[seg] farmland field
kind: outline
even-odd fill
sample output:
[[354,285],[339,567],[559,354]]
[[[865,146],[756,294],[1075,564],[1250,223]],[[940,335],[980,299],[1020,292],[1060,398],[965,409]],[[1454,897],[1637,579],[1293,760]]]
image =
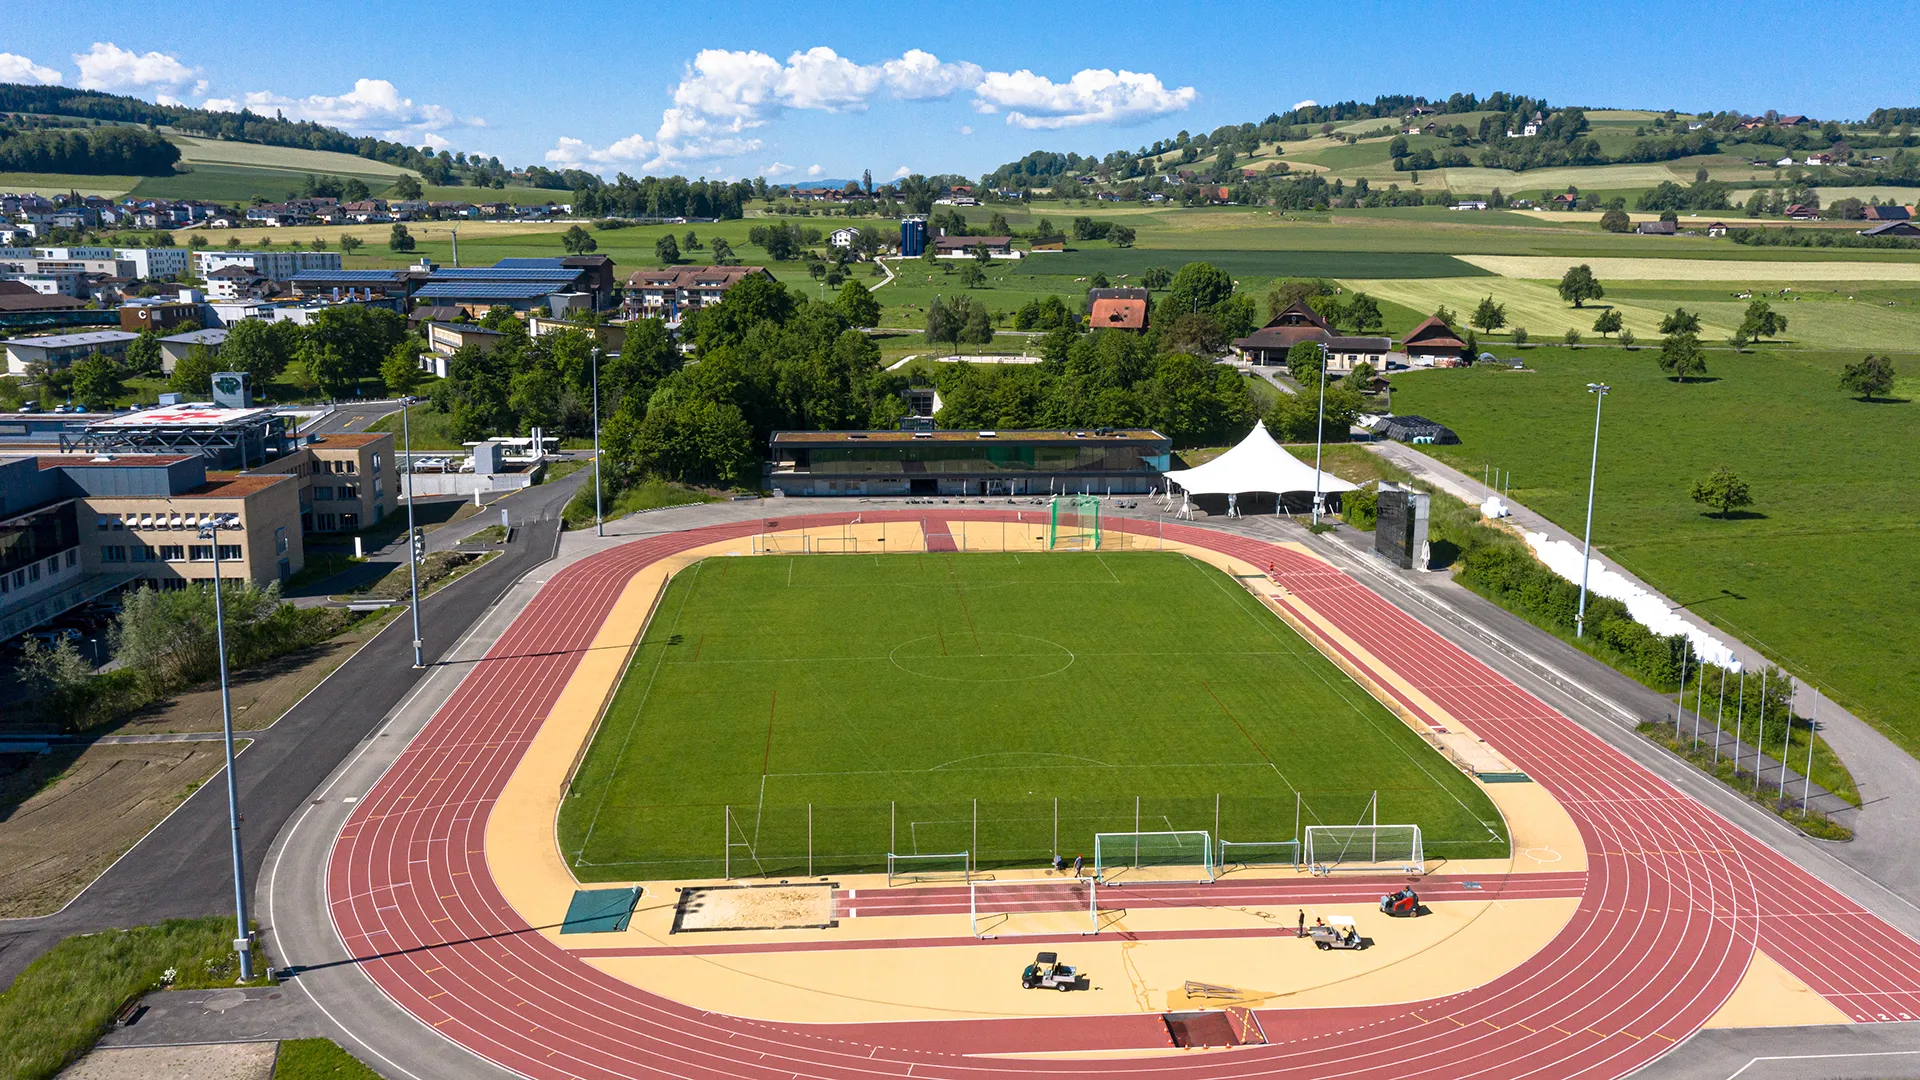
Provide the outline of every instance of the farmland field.
[[1225,839],[1282,842],[1294,836],[1297,791],[1303,824],[1354,824],[1377,789],[1380,822],[1421,823],[1429,859],[1507,854],[1503,819],[1474,785],[1223,573],[1181,555],[1133,554],[836,555],[708,559],[678,574],[667,589],[562,806],[559,844],[582,881],[719,876],[723,825],[734,842],[733,865],[771,876],[804,867],[810,815],[816,871],[884,870],[886,853],[973,853],[979,867],[1042,866],[1054,852],[1092,855],[1095,831],[1125,831],[1140,830],[1213,829],[1217,794]]
[[1447,255],[1342,251],[1271,251],[1091,248],[1036,256],[1020,261],[1016,273],[1032,276],[1086,276],[1096,271],[1136,275],[1153,265],[1175,270],[1189,262],[1206,261],[1230,274],[1266,277],[1357,277],[1380,278],[1471,277],[1486,272]]
[[[1656,368],[1657,349],[1528,349],[1529,373],[1475,369],[1411,373],[1395,378],[1394,408],[1438,419],[1458,431],[1461,445],[1429,447],[1428,452],[1477,475],[1484,462],[1512,468],[1515,498],[1577,533],[1583,522],[1593,409],[1586,382],[1608,382],[1593,525],[1595,545],[1692,612],[1735,633],[1876,726],[1910,751],[1920,751],[1920,637],[1904,599],[1920,591],[1920,571],[1909,556],[1920,530],[1920,406],[1908,401],[1866,403],[1845,395],[1838,386],[1838,369],[1861,354],[1763,348],[1742,356],[1721,349],[1708,353],[1708,380],[1674,384]],[[1755,503],[1748,511],[1721,521],[1687,498],[1690,484],[1724,464],[1750,483]],[[1920,360],[1908,350],[1895,356],[1897,369],[1911,378]]]
[[402,167],[351,154],[202,138],[171,133],[167,139],[181,149],[183,163],[195,166],[205,163],[257,167],[323,175],[350,175],[384,177],[390,181],[412,173]]
[[0,193],[36,193],[50,198],[76,191],[81,194],[117,198],[131,190],[139,183],[147,178],[137,176],[0,172]]

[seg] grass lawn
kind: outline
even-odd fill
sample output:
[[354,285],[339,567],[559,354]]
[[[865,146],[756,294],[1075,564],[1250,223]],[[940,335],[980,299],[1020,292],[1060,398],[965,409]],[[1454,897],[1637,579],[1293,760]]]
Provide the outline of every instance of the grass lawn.
[[[633,513],[676,506],[718,501],[718,497],[702,490],[658,480],[644,480],[631,487],[614,492],[602,492],[601,519],[609,521]],[[593,481],[589,478],[563,508],[563,527],[568,531],[593,527],[595,517]]]
[[[1920,406],[1911,401],[1864,403],[1838,389],[1838,370],[1859,354],[1762,349],[1742,356],[1723,350],[1708,353],[1709,379],[1682,385],[1667,380],[1656,366],[1657,350],[1536,348],[1524,352],[1532,372],[1517,373],[1488,368],[1412,373],[1395,378],[1394,410],[1433,417],[1458,431],[1462,445],[1430,447],[1427,452],[1477,476],[1485,462],[1512,468],[1514,497],[1577,533],[1583,524],[1594,403],[1584,384],[1601,380],[1613,387],[1605,406],[1594,520],[1595,545],[1688,609],[1749,641],[1914,752],[1920,752],[1920,636],[1903,599],[1920,591],[1920,572],[1908,557],[1920,528]],[[1689,499],[1690,484],[1725,464],[1750,483],[1755,504],[1748,511],[1722,521]],[[1920,360],[1910,353],[1895,356],[1899,370],[1912,374]]]
[[279,1046],[272,1080],[379,1080],[379,1074],[359,1061],[331,1040],[323,1038],[282,1040]]
[[720,875],[723,806],[730,807],[735,872],[777,875],[805,869],[810,804],[816,872],[884,870],[886,853],[973,853],[978,867],[1042,866],[1055,850],[1055,799],[1060,854],[1093,856],[1094,833],[1139,830],[1214,830],[1217,794],[1223,838],[1263,843],[1294,838],[1298,792],[1301,824],[1355,825],[1378,790],[1380,823],[1419,823],[1429,859],[1506,855],[1503,819],[1474,784],[1221,572],[1182,555],[1136,553],[1095,555],[981,554],[707,559],[672,580],[562,806],[559,842],[583,881]]
[[0,191],[19,194],[36,193],[50,198],[76,191],[83,195],[98,195],[110,198],[118,198],[148,178],[129,175],[68,174],[10,172],[0,172]]
[[[175,988],[212,988],[233,985],[238,966],[232,947],[234,924],[232,918],[202,918],[67,938],[26,968],[0,996],[0,1074],[14,1080],[40,1080],[54,1075],[90,1048],[105,1031],[117,1009],[132,996],[162,987],[166,971],[173,971]],[[255,971],[263,971],[268,958],[257,952]]]

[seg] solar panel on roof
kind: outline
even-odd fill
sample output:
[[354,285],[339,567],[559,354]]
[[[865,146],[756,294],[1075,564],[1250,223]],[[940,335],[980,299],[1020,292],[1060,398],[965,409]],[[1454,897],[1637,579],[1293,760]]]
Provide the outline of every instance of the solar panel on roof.
[[583,272],[565,268],[510,268],[453,268],[436,271],[429,280],[433,282],[485,280],[504,281],[571,281]]
[[313,283],[326,282],[360,282],[369,281],[390,282],[398,280],[404,272],[387,270],[303,270],[295,273],[291,280],[298,283],[303,282]]
[[543,282],[475,281],[428,283],[415,293],[416,298],[431,299],[439,298],[462,299],[531,299],[549,295],[557,291],[565,283]]

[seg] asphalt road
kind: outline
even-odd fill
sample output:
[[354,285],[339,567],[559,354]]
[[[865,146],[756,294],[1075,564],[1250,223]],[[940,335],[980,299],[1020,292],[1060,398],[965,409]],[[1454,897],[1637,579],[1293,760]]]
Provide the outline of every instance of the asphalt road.
[[[553,484],[526,489],[503,502],[518,530],[504,555],[421,603],[423,646],[428,665],[424,672],[413,670],[409,617],[397,618],[271,727],[255,735],[236,763],[243,814],[242,840],[250,890],[271,842],[319,784],[415,686],[442,656],[513,583],[555,554],[560,509],[587,474],[584,470]],[[224,779],[218,773],[62,911],[41,918],[0,920],[0,989],[10,985],[21,969],[65,936],[111,928],[147,924],[173,917],[231,914],[235,912]]]
[[349,402],[339,404],[334,412],[307,429],[303,429],[302,434],[322,434],[357,433],[367,431],[373,423],[385,416],[400,410],[401,406],[398,401],[378,401],[361,403]]

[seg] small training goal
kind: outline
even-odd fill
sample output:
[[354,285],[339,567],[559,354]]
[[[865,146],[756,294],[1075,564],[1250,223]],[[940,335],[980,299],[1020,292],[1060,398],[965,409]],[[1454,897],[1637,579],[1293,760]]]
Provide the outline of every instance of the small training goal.
[[952,853],[918,854],[887,853],[887,878],[889,886],[921,882],[966,882],[970,876],[970,853],[964,851]]
[[1048,545],[1049,550],[1098,550],[1101,545],[1100,500],[1097,496],[1085,495],[1057,496],[1051,500]]
[[1295,840],[1261,842],[1257,841],[1219,841],[1218,867],[1221,874],[1233,869],[1298,868],[1301,864],[1301,843]]
[[1211,882],[1216,878],[1212,837],[1204,830],[1184,831],[1098,833],[1095,837],[1095,877],[1100,883],[1114,885],[1137,881],[1175,882],[1188,881]]
[[969,881],[969,913],[972,932],[982,938],[1042,935],[1076,934],[1090,935],[1098,933],[1097,880],[1092,877],[1064,877],[1005,879],[978,876]]
[[1305,827],[1304,858],[1309,868],[1316,874],[1325,874],[1337,870],[1378,870],[1385,867],[1398,868],[1414,874],[1424,874],[1425,864],[1420,826],[1408,824],[1339,826],[1314,825]]

